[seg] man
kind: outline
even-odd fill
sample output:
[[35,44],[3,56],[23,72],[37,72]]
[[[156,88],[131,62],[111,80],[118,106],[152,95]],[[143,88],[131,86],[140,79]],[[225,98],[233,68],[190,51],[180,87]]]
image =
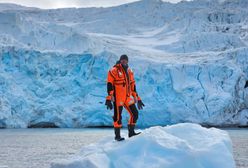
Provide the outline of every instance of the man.
[[114,67],[110,70],[109,69],[107,80],[107,88],[108,96],[106,97],[106,101],[105,105],[106,105],[108,109],[112,110],[113,106],[112,101],[114,105],[114,114],[113,118],[114,124],[113,122],[115,133],[115,140],[117,141],[121,141],[125,139],[120,136],[120,129],[122,126],[122,115],[123,105],[128,112],[130,116],[128,124],[128,133],[129,137],[131,137],[139,134],[134,132],[135,125],[138,118],[138,111],[135,105],[136,101],[137,103],[139,111],[141,108],[142,110],[144,105],[137,93],[136,88],[134,77],[132,70],[128,67],[128,59],[127,55],[122,55],[119,60]]

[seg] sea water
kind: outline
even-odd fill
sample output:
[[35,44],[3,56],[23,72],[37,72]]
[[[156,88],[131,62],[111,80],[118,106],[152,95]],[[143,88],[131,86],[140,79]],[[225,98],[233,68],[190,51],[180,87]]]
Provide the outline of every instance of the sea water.
[[[106,136],[114,136],[113,129],[109,128],[83,128],[81,129],[4,129],[0,130],[0,168],[45,168],[50,167],[51,162],[56,159],[66,159],[80,152],[81,147],[98,141],[100,139]],[[225,129],[229,133],[233,143],[233,149],[234,157],[237,167],[238,168],[248,168],[248,129]],[[122,131],[123,137],[127,132],[127,130]]]

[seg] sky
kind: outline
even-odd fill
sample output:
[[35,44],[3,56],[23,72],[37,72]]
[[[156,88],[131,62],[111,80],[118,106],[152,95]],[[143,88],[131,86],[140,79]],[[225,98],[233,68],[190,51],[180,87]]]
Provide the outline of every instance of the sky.
[[[64,8],[73,7],[104,7],[115,6],[123,4],[133,2],[138,1],[140,0],[0,0],[0,3],[12,3],[19,4],[25,6],[32,7],[36,7],[46,9]],[[175,3],[176,3],[182,0],[162,0],[165,1]]]

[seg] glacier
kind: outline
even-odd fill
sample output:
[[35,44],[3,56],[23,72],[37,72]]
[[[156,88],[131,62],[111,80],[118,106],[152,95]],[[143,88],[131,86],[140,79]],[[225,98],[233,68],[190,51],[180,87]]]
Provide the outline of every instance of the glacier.
[[122,168],[129,167],[133,168],[138,167],[151,168],[149,167],[184,168],[210,168],[217,168],[221,167],[230,168],[235,168],[235,163],[232,154],[232,144],[227,132],[215,128],[207,129],[196,124],[183,123],[165,127],[158,126],[143,130],[142,134],[131,138],[121,142],[114,142],[111,137],[107,137],[100,140],[99,142],[83,147],[79,153],[67,159],[60,159],[54,160],[51,164],[51,168],[82,168],[86,167],[93,168],[103,168],[118,167]]
[[[241,0],[211,1],[197,0],[173,4],[159,0],[144,0],[136,2],[107,8],[85,8],[51,9],[47,10],[0,3],[0,128],[19,128],[52,126],[53,127],[71,127],[112,126],[112,112],[106,110],[105,105],[107,71],[113,66],[121,54],[128,54],[130,61],[129,65],[133,69],[137,85],[137,90],[145,105],[145,109],[139,112],[138,127],[145,127],[159,125],[167,125],[185,122],[191,122],[209,126],[248,126],[248,30],[247,13],[248,2]],[[127,122],[128,115],[124,112],[123,120],[124,126]]]

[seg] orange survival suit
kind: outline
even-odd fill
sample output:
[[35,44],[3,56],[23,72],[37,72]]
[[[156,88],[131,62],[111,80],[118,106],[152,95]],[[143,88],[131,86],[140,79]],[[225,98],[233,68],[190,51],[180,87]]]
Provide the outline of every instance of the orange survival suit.
[[128,64],[121,64],[121,62],[125,61],[126,59],[126,63],[128,62],[128,58],[126,55],[122,55],[119,61],[117,61],[116,65],[112,67],[113,68],[109,70],[107,80],[107,88],[108,96],[106,97],[106,101],[105,105],[111,110],[112,108],[112,101],[114,105],[114,110],[113,123],[115,130],[115,136],[116,134],[115,140],[120,141],[125,139],[120,136],[120,129],[122,126],[122,115],[123,106],[125,107],[128,112],[130,116],[128,123],[128,125],[129,137],[140,134],[134,132],[134,128],[138,118],[138,111],[135,105],[136,102],[138,102],[138,108],[141,109],[144,105],[137,93],[136,88],[133,71],[128,67]]
[[128,124],[131,125],[135,125],[136,122],[138,118],[138,111],[135,105],[135,100],[140,100],[140,98],[137,93],[136,90],[135,82],[133,73],[131,69],[127,67],[127,70],[124,69],[121,64],[117,64],[108,72],[107,85],[108,95],[106,99],[108,100],[112,100],[114,104],[114,117],[113,115],[114,123],[114,127],[122,127],[122,124],[121,119],[122,119],[121,115],[123,107],[124,106],[128,112],[130,116],[130,118]]

